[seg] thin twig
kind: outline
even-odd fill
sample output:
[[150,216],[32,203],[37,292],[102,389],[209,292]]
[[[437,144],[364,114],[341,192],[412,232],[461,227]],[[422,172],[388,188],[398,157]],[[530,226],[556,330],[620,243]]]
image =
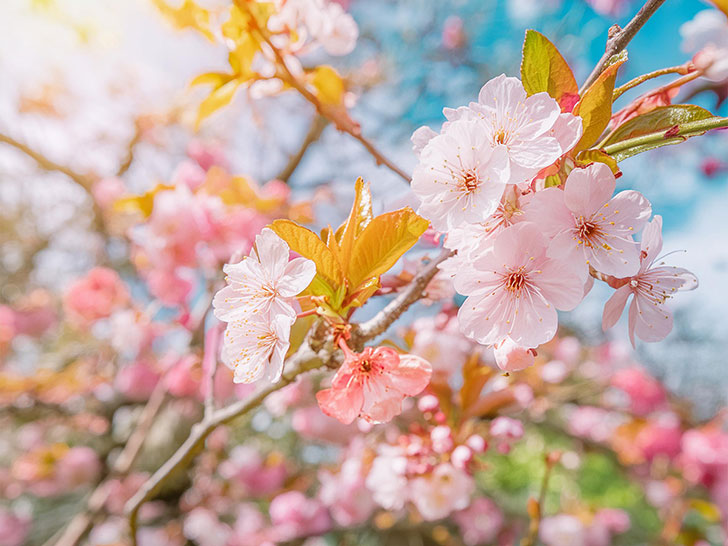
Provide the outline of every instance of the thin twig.
[[94,180],[92,177],[78,173],[70,168],[55,162],[44,155],[25,144],[7,135],[0,133],[0,142],[10,145],[23,153],[33,159],[40,168],[47,171],[54,171],[62,173],[75,182],[87,192],[90,194]]
[[329,123],[328,118],[320,115],[316,115],[300,147],[297,152],[290,157],[287,163],[280,173],[275,178],[287,183],[290,178],[302,160],[309,147],[320,138],[324,130]]
[[113,465],[108,477],[94,489],[87,501],[84,511],[77,514],[65,528],[57,541],[54,536],[47,542],[56,546],[75,546],[82,540],[93,524],[95,520],[102,511],[111,491],[111,480],[118,476],[126,475],[130,470],[140,452],[145,440],[166,397],[166,386],[161,378],[143,409],[135,428]]
[[116,177],[120,177],[126,173],[132,165],[135,155],[135,149],[138,143],[141,141],[144,134],[144,123],[138,119],[135,122],[135,130],[125,149],[126,151],[125,158],[118,168],[115,175]]
[[622,29],[615,25],[610,30],[610,35],[608,39],[605,52],[585,82],[580,90],[580,95],[592,84],[593,84],[609,63],[611,58],[622,51],[634,37],[647,21],[666,0],[648,0],[639,11],[627,25]]
[[439,264],[454,255],[456,251],[444,250],[437,258],[433,260],[418,274],[413,279],[405,291],[400,294],[375,316],[368,321],[359,325],[355,332],[355,337],[359,337],[365,340],[370,340],[385,332],[389,326],[393,323],[415,302],[420,299],[425,288],[437,273]]
[[278,67],[282,73],[277,75],[280,79],[295,89],[309,102],[315,107],[318,113],[333,122],[337,129],[350,135],[360,142],[374,158],[377,165],[384,165],[408,183],[411,183],[410,176],[388,159],[368,140],[361,133],[361,129],[358,123],[351,119],[341,106],[322,103],[290,70],[281,52],[273,43],[267,33],[258,23],[245,0],[235,0],[235,4],[249,15],[249,23],[252,30],[256,31],[273,53]]
[[690,62],[682,65],[660,69],[637,77],[631,80],[625,84],[619,87],[614,90],[612,100],[614,101],[627,91],[647,81],[661,76],[675,73],[683,75],[690,73],[694,68]]

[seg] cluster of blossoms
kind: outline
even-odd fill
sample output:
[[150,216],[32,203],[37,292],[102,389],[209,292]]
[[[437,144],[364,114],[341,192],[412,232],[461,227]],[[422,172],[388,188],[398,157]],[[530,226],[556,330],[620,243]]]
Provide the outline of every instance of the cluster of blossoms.
[[[656,215],[639,244],[633,237],[648,224],[652,210],[649,202],[639,192],[626,190],[613,196],[616,180],[608,166],[597,162],[581,168],[569,160],[569,154],[582,136],[581,119],[567,111],[545,92],[528,96],[519,79],[500,76],[483,85],[477,101],[465,107],[444,110],[447,119],[438,135],[427,127],[417,130],[412,139],[420,158],[411,185],[421,204],[418,212],[431,221],[433,227],[447,235],[444,245],[458,253],[441,267],[452,277],[456,290],[467,297],[458,314],[461,330],[477,342],[500,349],[499,365],[511,371],[531,364],[528,352],[553,338],[558,326],[557,310],[573,310],[592,286],[594,277],[606,279],[617,291],[605,308],[604,328],[614,325],[629,295],[634,297],[630,310],[630,334],[649,342],[664,338],[671,329],[671,316],[664,303],[678,290],[693,289],[698,283],[690,272],[656,263],[661,246],[661,218]],[[544,171],[558,162],[574,165],[562,186],[544,187]]]
[[[212,148],[195,145],[188,150],[189,158],[180,164],[169,186],[158,187],[151,196],[151,212],[144,222],[131,228],[130,237],[134,243],[133,258],[137,268],[141,271],[152,294],[166,305],[188,306],[198,284],[215,271],[234,254],[248,251],[252,246],[253,238],[271,218],[291,210],[287,205],[290,190],[285,184],[274,180],[259,188],[251,180],[231,176],[225,168],[226,160]],[[117,200],[123,190],[116,192]]]
[[313,261],[300,257],[291,260],[289,246],[271,230],[266,228],[256,238],[255,245],[250,255],[237,264],[227,264],[224,268],[228,285],[216,294],[213,304],[217,318],[227,323],[222,353],[222,361],[233,369],[236,382],[249,383],[263,378],[276,383],[282,374],[285,357],[290,345],[289,339],[291,326],[296,321],[298,304],[295,297],[309,285],[316,273],[316,267]]

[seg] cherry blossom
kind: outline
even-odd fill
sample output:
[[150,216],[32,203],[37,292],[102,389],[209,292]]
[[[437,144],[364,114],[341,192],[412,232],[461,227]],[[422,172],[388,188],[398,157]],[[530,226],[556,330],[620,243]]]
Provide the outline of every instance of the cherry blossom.
[[268,318],[282,315],[295,319],[296,312],[291,304],[294,297],[306,288],[316,274],[316,267],[313,261],[299,257],[289,261],[289,246],[271,230],[266,228],[256,238],[255,246],[250,255],[237,264],[226,264],[223,268],[226,274],[227,285],[216,294],[213,301],[216,316],[221,320],[228,322],[241,319],[252,314],[259,314]]
[[695,289],[698,284],[697,277],[685,269],[664,265],[664,262],[655,263],[662,248],[662,218],[656,215],[645,229],[642,238],[639,270],[633,277],[621,280],[624,284],[618,288],[605,305],[602,321],[603,330],[611,328],[619,319],[630,296],[634,296],[629,309],[629,335],[631,343],[635,346],[635,335],[644,341],[649,342],[659,341],[665,338],[672,329],[673,320],[671,311],[664,304],[678,291]]
[[508,158],[509,168],[507,181],[518,184],[529,181],[542,169],[549,166],[575,146],[582,134],[582,119],[569,113],[562,113],[559,104],[546,93],[537,93],[528,97],[520,80],[502,74],[488,82],[481,88],[477,102],[471,102],[468,107],[443,110],[449,122],[461,119],[481,119],[487,141],[497,150],[504,150]]
[[398,446],[383,444],[379,447],[377,456],[374,460],[366,481],[367,488],[372,491],[374,500],[385,509],[394,510],[399,510],[403,508],[408,499],[410,494],[408,481],[406,475],[407,459],[402,449]]
[[463,223],[484,221],[496,211],[509,176],[508,165],[505,149],[493,147],[488,141],[482,123],[477,120],[464,120],[450,123],[443,133],[431,139],[421,152],[420,162],[413,172],[412,189],[421,202],[418,213],[430,220],[435,229],[446,231]]
[[129,300],[129,292],[119,275],[112,269],[104,267],[94,267],[85,276],[73,282],[68,288],[64,296],[64,307],[74,321],[80,325],[88,325],[97,320],[108,317],[114,310],[124,306]]
[[507,372],[513,372],[525,369],[533,365],[535,361],[534,351],[527,347],[522,347],[516,344],[509,336],[494,346],[494,357],[499,368]]
[[472,477],[465,472],[456,468],[449,463],[440,463],[430,474],[416,478],[411,481],[411,499],[423,518],[430,521],[444,518],[454,511],[464,509],[469,505],[471,496],[475,488],[475,484]]
[[456,512],[453,516],[460,529],[465,543],[469,546],[474,546],[484,543],[490,543],[494,541],[504,522],[504,517],[503,513],[493,501],[485,497],[475,498],[466,509]]
[[525,208],[525,218],[537,224],[547,237],[554,237],[548,255],[569,262],[586,279],[590,266],[602,273],[622,277],[634,274],[639,268],[639,246],[631,236],[641,230],[651,215],[651,205],[639,192],[629,190],[621,192],[612,198],[616,181],[609,167],[600,163],[594,163],[586,168],[573,170],[568,177],[563,191],[557,188],[550,188],[537,192]]
[[699,11],[691,21],[684,23],[680,28],[680,33],[683,39],[682,46],[683,51],[696,53],[693,60],[696,66],[704,71],[704,76],[711,80],[719,82],[728,80],[728,20],[725,14],[715,9]]
[[456,290],[468,297],[461,307],[458,316],[462,331],[468,336],[483,344],[492,345],[509,336],[515,344],[527,347],[536,347],[554,337],[558,323],[556,309],[567,310],[573,309],[581,300],[583,295],[582,284],[578,274],[566,264],[547,257],[548,242],[541,233],[540,228],[532,223],[522,222],[506,229],[498,236],[492,249],[475,260],[471,269],[463,271],[454,278]]
[[223,346],[221,354],[223,363],[234,371],[234,382],[239,383],[249,383],[262,379],[274,383],[278,381],[282,373],[285,357],[290,345],[289,339],[291,326],[295,318],[284,314],[269,318],[254,314],[230,321],[225,331]]
[[372,423],[386,422],[402,412],[402,401],[408,396],[419,394],[428,385],[432,372],[432,366],[425,360],[415,355],[401,355],[391,348],[383,347],[366,347],[362,353],[354,353],[345,347],[345,361],[334,376],[331,388],[319,391],[316,396],[322,411],[346,424],[353,422],[359,416]]

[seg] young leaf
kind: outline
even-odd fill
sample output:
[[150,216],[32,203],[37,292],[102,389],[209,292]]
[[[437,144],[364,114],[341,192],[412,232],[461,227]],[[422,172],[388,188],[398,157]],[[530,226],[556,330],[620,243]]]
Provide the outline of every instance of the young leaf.
[[347,266],[348,277],[351,287],[358,287],[364,280],[381,275],[392,267],[402,255],[414,245],[427,228],[430,223],[418,215],[411,208],[407,207],[396,211],[383,214],[374,218],[355,241],[351,258]]
[[154,201],[156,196],[159,192],[174,189],[174,185],[157,184],[155,187],[141,195],[135,195],[123,197],[115,201],[113,205],[113,209],[118,212],[139,213],[142,217],[147,218],[151,215],[153,211]]
[[369,184],[365,184],[361,178],[358,178],[355,184],[355,197],[349,217],[336,231],[336,241],[338,241],[341,251],[341,262],[345,267],[349,262],[354,245],[356,239],[372,220],[372,199]]
[[333,286],[339,286],[344,278],[340,265],[332,252],[314,232],[289,220],[280,219],[274,221],[269,227],[286,242],[293,251],[304,257],[312,260],[316,265],[317,273],[323,276]]
[[312,84],[316,90],[316,96],[323,104],[338,105],[343,104],[345,88],[343,80],[336,70],[332,67],[327,65],[316,66],[313,72],[312,80]]
[[662,130],[666,131],[673,127],[687,122],[707,119],[714,116],[708,111],[698,106],[686,104],[659,106],[647,113],[637,116],[622,124],[612,133],[604,144],[607,145]]
[[347,296],[342,305],[343,308],[352,307],[361,307],[381,286],[379,277],[373,277],[363,282],[354,292]]
[[195,127],[198,128],[203,120],[208,117],[216,111],[230,103],[240,83],[238,80],[231,80],[220,87],[214,90],[203,100],[199,106]]
[[578,85],[570,68],[558,50],[545,36],[534,30],[527,30],[523,46],[523,56],[521,66],[521,78],[525,89],[529,96],[541,92],[546,92],[561,105],[563,111],[571,111],[570,106],[573,106],[574,98],[578,99]]
[[575,147],[575,151],[583,150],[593,145],[608,126],[612,111],[612,97],[618,69],[625,61],[621,59],[607,67],[597,79],[585,92],[573,110],[573,114],[582,117],[584,131],[582,137]]
[[459,393],[461,408],[466,411],[479,399],[482,389],[494,373],[493,369],[480,363],[479,355],[476,352],[468,357],[462,369],[463,383]]
[[589,149],[578,153],[575,159],[576,163],[581,166],[586,166],[592,163],[597,162],[605,164],[610,167],[615,177],[621,176],[621,172],[615,159],[604,151],[595,149]]

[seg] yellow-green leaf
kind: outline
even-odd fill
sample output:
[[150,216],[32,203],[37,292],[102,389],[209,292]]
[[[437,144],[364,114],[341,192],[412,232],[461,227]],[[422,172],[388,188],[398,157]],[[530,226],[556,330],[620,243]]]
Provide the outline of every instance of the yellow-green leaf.
[[289,220],[280,219],[273,222],[269,227],[286,242],[293,251],[304,257],[312,260],[316,265],[317,273],[323,276],[334,287],[338,287],[343,279],[343,274],[340,266],[331,250],[326,245],[314,232]]
[[372,198],[369,184],[364,182],[360,176],[355,183],[355,196],[353,205],[348,218],[336,231],[336,239],[339,243],[341,251],[341,263],[346,272],[350,260],[354,245],[356,239],[371,221],[373,216],[372,209]]
[[352,293],[344,300],[343,307],[361,307],[381,286],[379,277],[372,277],[364,282]]
[[405,252],[411,248],[425,231],[429,225],[428,221],[417,215],[411,208],[407,207],[396,211],[383,214],[374,218],[355,241],[350,261],[347,268],[348,278],[352,287],[357,287],[365,280],[382,274],[390,269]]
[[602,145],[607,145],[662,130],[666,131],[677,125],[710,118],[714,116],[707,110],[698,106],[686,104],[659,106],[644,114],[635,117],[620,125]]
[[234,76],[230,74],[211,72],[209,73],[204,73],[197,76],[190,82],[189,86],[206,85],[211,85],[216,89],[220,87],[231,80]]
[[576,163],[581,166],[586,166],[592,163],[597,162],[605,164],[609,166],[615,176],[621,175],[621,171],[618,166],[617,161],[611,156],[602,150],[594,149],[589,149],[578,153],[575,159]]
[[214,113],[214,112],[230,103],[240,83],[238,80],[232,80],[211,92],[199,105],[196,123],[198,129],[202,121]]
[[626,61],[622,59],[608,66],[597,79],[585,92],[573,109],[573,113],[583,118],[583,133],[582,137],[575,147],[575,151],[587,149],[597,141],[608,125],[611,117],[612,109],[612,98],[618,69]]
[[338,73],[333,67],[326,65],[321,65],[314,69],[311,82],[316,90],[316,96],[322,103],[330,105],[339,105],[343,104],[345,88],[344,81]]
[[573,105],[574,98],[578,98],[578,85],[570,68],[558,50],[545,36],[534,30],[527,30],[523,46],[523,54],[521,66],[521,77],[523,85],[529,96],[541,92],[546,92],[563,107],[562,101]]
[[114,202],[113,209],[119,212],[128,212],[141,214],[144,218],[148,218],[153,211],[154,201],[156,196],[159,192],[174,189],[173,185],[157,184],[154,188],[140,195],[129,196],[121,198]]

